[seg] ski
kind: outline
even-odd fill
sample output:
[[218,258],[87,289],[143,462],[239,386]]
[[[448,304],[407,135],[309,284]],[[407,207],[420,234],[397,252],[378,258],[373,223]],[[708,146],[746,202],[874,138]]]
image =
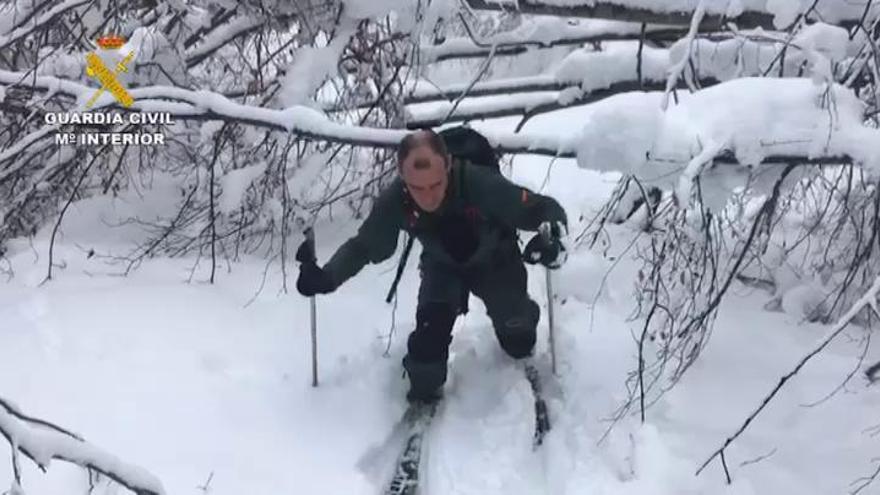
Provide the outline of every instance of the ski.
[[537,369],[532,363],[527,363],[524,367],[525,374],[533,392],[535,403],[535,410],[536,422],[533,440],[533,448],[536,448],[542,444],[544,437],[551,427],[546,403],[543,397],[540,381]]
[[419,468],[424,439],[437,408],[437,401],[429,403],[412,403],[404,415],[404,422],[408,428],[408,432],[403,443],[404,447],[397,460],[396,467],[391,480],[383,495],[414,495],[418,494]]

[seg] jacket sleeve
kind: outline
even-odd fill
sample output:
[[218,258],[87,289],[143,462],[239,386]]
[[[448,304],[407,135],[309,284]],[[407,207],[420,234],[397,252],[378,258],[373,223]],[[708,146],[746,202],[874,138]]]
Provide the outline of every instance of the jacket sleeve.
[[467,166],[465,172],[465,179],[468,197],[478,205],[482,211],[504,224],[522,230],[537,231],[541,223],[548,221],[559,221],[567,226],[567,217],[565,211],[558,202],[551,197],[535,193],[527,188],[515,184],[499,174],[474,166]]
[[355,275],[368,263],[379,263],[391,257],[397,247],[399,232],[403,223],[403,202],[401,197],[402,191],[399,182],[395,181],[381,193],[374,203],[367,217],[358,230],[357,234],[349,239],[340,246],[323,268],[330,276],[336,288]]

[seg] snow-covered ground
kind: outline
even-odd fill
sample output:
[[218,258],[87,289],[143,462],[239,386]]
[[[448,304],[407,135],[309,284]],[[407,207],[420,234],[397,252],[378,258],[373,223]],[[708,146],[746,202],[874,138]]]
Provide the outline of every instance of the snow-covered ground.
[[[0,285],[0,394],[27,413],[72,429],[92,443],[159,476],[168,494],[378,494],[384,469],[398,445],[383,445],[404,409],[406,384],[399,364],[413,322],[418,276],[412,262],[400,285],[397,312],[383,302],[398,258],[368,268],[336,293],[318,299],[320,387],[310,387],[309,304],[293,290],[294,268],[285,294],[279,265],[252,258],[219,271],[216,284],[209,286],[205,260],[193,271],[194,259],[149,259],[128,276],[86,251],[120,251],[133,235],[105,223],[116,217],[153,211],[163,205],[160,186],[149,201],[131,202],[92,199],[73,206],[65,221],[64,235],[56,249],[55,279],[41,286],[47,264],[47,229],[32,243],[12,243],[14,278]],[[698,478],[694,471],[755,408],[776,383],[823,334],[825,328],[762,309],[766,294],[739,286],[723,305],[708,348],[681,383],[651,409],[643,426],[634,415],[620,420],[609,433],[610,419],[625,397],[626,375],[636,367],[632,288],[636,264],[621,254],[637,231],[613,226],[609,251],[579,249],[555,277],[564,304],[557,306],[559,374],[551,378],[546,350],[546,309],[542,313],[538,354],[547,390],[553,429],[540,449],[531,450],[534,410],[528,382],[498,347],[481,302],[472,298],[470,314],[457,320],[446,399],[431,430],[424,465],[424,494],[825,494],[849,492],[851,482],[871,472],[880,441],[865,430],[879,423],[880,392],[858,376],[831,399],[806,408],[835,389],[858,362],[860,330],[853,330],[803,369],[726,454],[734,484],[727,486],[717,460]],[[522,156],[514,162],[513,180],[557,197],[573,219],[591,216],[608,196],[618,176],[581,169],[571,160],[556,160],[548,174],[548,159]],[[88,478],[81,469],[57,461],[45,475],[23,459],[23,485],[29,494],[79,494],[88,491]],[[324,261],[358,224],[340,221],[318,225],[319,260]],[[558,123],[575,115],[573,110],[556,113],[556,120],[537,118],[527,127],[538,132],[559,132]],[[546,308],[543,271],[529,267],[531,294]],[[0,488],[12,482],[8,449],[0,449]],[[94,494],[124,493],[101,482]],[[396,328],[386,357],[387,336],[393,320]],[[869,348],[867,360],[880,358],[880,352]]]

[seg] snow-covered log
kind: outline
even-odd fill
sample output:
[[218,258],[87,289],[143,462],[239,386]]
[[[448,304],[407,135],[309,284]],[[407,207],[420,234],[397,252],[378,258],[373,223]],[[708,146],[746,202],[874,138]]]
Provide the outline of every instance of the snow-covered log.
[[[523,53],[528,50],[561,46],[574,46],[604,41],[627,40],[638,40],[642,35],[642,25],[637,23],[588,19],[574,24],[563,19],[553,18],[538,18],[533,22],[525,23],[516,29],[480,39],[469,37],[451,37],[433,45],[424,45],[420,47],[421,63],[439,62],[444,60],[483,57],[487,56],[494,45],[494,56],[515,55]],[[687,32],[678,26],[646,25],[644,38],[650,42],[673,41],[681,38]]]
[[14,484],[20,489],[21,477],[18,454],[21,453],[31,460],[44,472],[48,469],[51,460],[56,459],[72,463],[84,468],[99,472],[135,493],[139,495],[161,495],[165,493],[162,484],[157,477],[140,467],[126,463],[114,456],[88,443],[77,435],[43,420],[31,417],[23,413],[12,403],[0,398],[0,432],[10,444],[13,450],[13,469],[15,476]]
[[[832,62],[841,62],[846,55],[847,33],[843,29],[826,25],[812,25],[790,40],[785,57],[778,56],[785,43],[784,37],[763,33],[743,32],[736,36],[696,38],[690,43],[680,42],[667,49],[633,44],[609,47],[602,51],[576,50],[567,55],[552,72],[533,76],[510,78],[498,78],[470,85],[462,83],[439,86],[419,81],[406,98],[407,105],[444,100],[453,101],[466,94],[467,98],[450,117],[452,121],[480,118],[481,104],[471,98],[498,95],[501,100],[511,103],[506,110],[499,104],[491,105],[490,116],[535,115],[566,107],[588,104],[612,95],[630,91],[662,91],[669,71],[687,60],[690,79],[694,79],[698,87],[706,87],[718,82],[744,77],[762,76],[772,69],[772,76],[794,77],[801,73],[813,50],[829,55]],[[447,113],[442,106],[434,105],[421,112],[418,106],[410,106],[412,126],[436,125]],[[510,94],[510,93],[549,92],[541,97]]]
[[516,11],[528,14],[604,19],[634,22],[673,25],[689,25],[696,6],[702,1],[707,11],[699,26],[701,30],[721,30],[730,21],[742,28],[785,29],[791,26],[799,16],[807,12],[807,18],[848,27],[858,24],[865,16],[867,6],[871,6],[866,18],[872,18],[880,13],[880,3],[866,1],[854,2],[821,2],[798,0],[775,2],[767,0],[744,0],[736,3],[725,0],[690,0],[686,2],[664,2],[653,0],[588,0],[562,2],[551,0],[466,0],[470,7],[475,10]]

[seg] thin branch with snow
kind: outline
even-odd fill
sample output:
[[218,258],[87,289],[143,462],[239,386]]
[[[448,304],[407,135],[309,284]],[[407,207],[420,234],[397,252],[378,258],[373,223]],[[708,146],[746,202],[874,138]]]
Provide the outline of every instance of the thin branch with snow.
[[[78,436],[48,422],[30,417],[24,414],[12,403],[0,398],[0,432],[15,450],[32,460],[41,470],[46,471],[51,460],[56,459],[72,463],[84,468],[103,474],[138,495],[164,495],[165,491],[160,481],[153,475],[142,468],[124,462],[112,455],[88,443]],[[20,471],[17,465],[17,455],[13,455],[17,480],[20,485]]]
[[669,94],[678,86],[678,81],[690,60],[693,49],[695,37],[699,26],[705,15],[705,0],[701,0],[694,13],[691,21],[690,28],[683,42],[687,47],[684,53],[680,55],[680,59],[671,67],[665,88],[664,96],[660,107],[665,111],[668,107]]

